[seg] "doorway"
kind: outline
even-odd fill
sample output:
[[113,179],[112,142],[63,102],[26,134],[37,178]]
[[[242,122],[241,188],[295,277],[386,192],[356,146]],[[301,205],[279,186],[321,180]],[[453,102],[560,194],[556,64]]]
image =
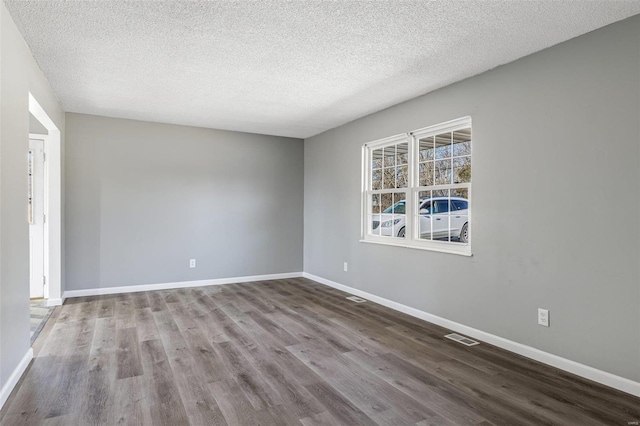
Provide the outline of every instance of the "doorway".
[[60,130],[31,93],[29,93],[30,134],[28,139],[30,156],[32,179],[29,189],[32,204],[29,210],[29,224],[30,262],[30,297],[42,297],[41,301],[43,306],[47,307],[61,305],[64,300],[62,289],[62,178],[61,161],[62,143]]

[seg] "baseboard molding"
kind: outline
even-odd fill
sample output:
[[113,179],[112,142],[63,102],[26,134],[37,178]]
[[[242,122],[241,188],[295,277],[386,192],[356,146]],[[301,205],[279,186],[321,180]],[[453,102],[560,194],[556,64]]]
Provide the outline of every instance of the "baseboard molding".
[[369,300],[390,308],[468,336],[554,367],[636,396],[640,397],[640,383],[555,355],[464,325],[372,294],[305,272],[302,276],[317,282]]
[[34,349],[30,348],[23,357],[10,376],[8,380],[5,384],[0,391],[0,408],[1,410],[16,385],[29,365],[29,364],[33,358],[33,350]]
[[247,282],[294,278],[303,277],[303,272],[293,272],[291,273],[286,273],[250,276],[203,280],[192,281],[174,282],[130,286],[110,287],[76,290],[64,291],[63,299],[79,297],[125,293],[183,288],[220,285]]
[[63,304],[64,300],[64,298],[58,298],[56,299],[47,299],[47,301],[46,306],[49,307],[59,306]]

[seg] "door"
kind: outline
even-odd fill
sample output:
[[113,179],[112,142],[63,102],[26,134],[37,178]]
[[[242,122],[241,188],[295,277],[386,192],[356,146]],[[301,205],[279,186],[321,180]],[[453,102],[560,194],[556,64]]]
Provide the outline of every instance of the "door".
[[28,170],[28,209],[30,252],[30,298],[43,298],[45,281],[44,270],[44,223],[45,219],[44,192],[44,141],[40,140],[30,139],[29,143]]

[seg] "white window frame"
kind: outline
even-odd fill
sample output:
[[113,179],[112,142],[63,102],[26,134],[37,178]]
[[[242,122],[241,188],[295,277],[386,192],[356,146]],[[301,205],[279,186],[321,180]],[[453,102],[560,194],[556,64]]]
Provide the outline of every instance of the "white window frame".
[[[361,217],[361,242],[428,250],[467,256],[472,256],[471,243],[473,239],[472,226],[472,183],[437,185],[436,189],[451,189],[466,188],[468,192],[468,218],[470,241],[466,243],[419,239],[417,233],[419,216],[415,214],[414,207],[418,201],[420,191],[434,189],[434,186],[427,187],[419,186],[418,152],[420,139],[446,132],[468,128],[472,128],[471,161],[473,165],[473,131],[471,117],[463,117],[451,121],[366,143],[362,147]],[[408,169],[409,178],[407,188],[398,188],[388,191],[395,192],[406,192],[405,217],[405,238],[372,235],[368,232],[370,227],[369,212],[370,196],[381,191],[371,189],[372,168],[371,168],[373,151],[393,144],[408,143],[409,148]]]

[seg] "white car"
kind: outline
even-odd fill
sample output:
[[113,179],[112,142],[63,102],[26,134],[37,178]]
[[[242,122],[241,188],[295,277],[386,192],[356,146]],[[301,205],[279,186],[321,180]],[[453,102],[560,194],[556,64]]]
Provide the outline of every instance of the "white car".
[[[419,233],[422,239],[443,239],[448,240],[450,235],[452,242],[456,240],[463,243],[468,243],[469,239],[468,222],[468,200],[461,197],[434,197],[420,200]],[[401,237],[405,237],[406,207],[405,200],[401,200],[383,211],[381,215],[374,215],[372,227],[375,235],[376,228],[380,227],[380,235]]]

